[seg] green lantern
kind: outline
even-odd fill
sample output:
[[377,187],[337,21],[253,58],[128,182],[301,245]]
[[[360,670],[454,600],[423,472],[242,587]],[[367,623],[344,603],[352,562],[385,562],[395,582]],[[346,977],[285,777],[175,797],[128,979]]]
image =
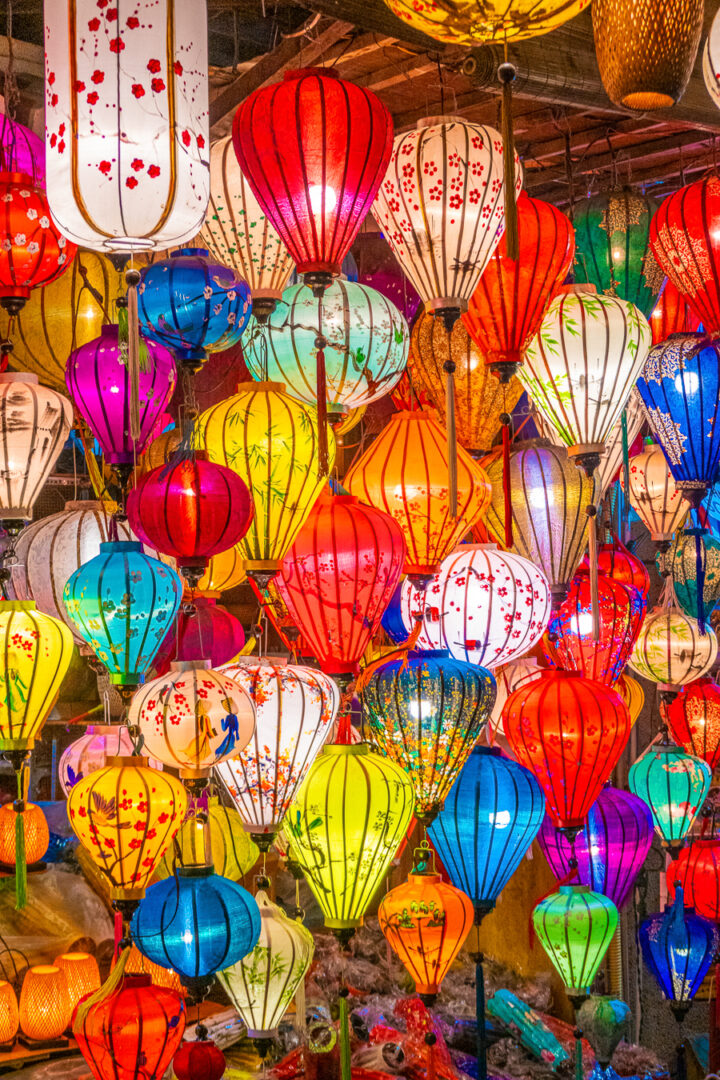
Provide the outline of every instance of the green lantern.
[[670,550],[656,554],[656,564],[661,575],[671,575],[676,598],[680,607],[686,614],[698,619],[701,629],[720,599],[720,541],[703,528],[689,528],[676,534]]
[[412,785],[406,773],[392,761],[371,752],[368,744],[329,745],[316,757],[284,821],[293,857],[300,865],[325,918],[325,925],[345,943],[363,922],[363,916],[385,875],[410,822],[414,805]]
[[577,1005],[586,997],[614,934],[618,921],[617,907],[609,898],[582,885],[563,885],[555,893],[541,900],[534,909],[532,917],[535,931],[542,945],[559,974],[573,1003]]
[[495,699],[495,681],[490,672],[481,667],[454,660],[446,650],[409,652],[403,660],[391,660],[374,670],[363,690],[365,713],[372,739],[383,754],[399,764],[410,776],[416,800],[415,817],[425,824],[431,823],[443,805],[446,795],[469,755],[493,707]]
[[679,747],[668,743],[652,745],[629,769],[628,784],[631,791],[649,805],[656,829],[666,847],[676,851],[689,830],[709,791],[713,772],[705,761],[686,752]]
[[655,200],[634,189],[624,187],[592,196],[574,208],[574,223],[576,242],[575,268],[576,280],[592,283],[599,292],[632,302],[647,316],[653,311],[665,277],[648,246],[650,223],[658,205]]
[[589,1042],[602,1069],[607,1070],[614,1053],[621,1040],[629,1036],[631,1011],[626,1002],[607,996],[590,996],[583,1004],[578,1013],[578,1025]]

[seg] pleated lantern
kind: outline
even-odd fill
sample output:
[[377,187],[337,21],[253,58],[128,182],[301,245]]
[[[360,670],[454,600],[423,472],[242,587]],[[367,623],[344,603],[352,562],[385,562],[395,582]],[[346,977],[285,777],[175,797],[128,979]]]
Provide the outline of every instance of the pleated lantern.
[[714,663],[718,652],[718,643],[715,631],[701,632],[697,621],[684,613],[677,606],[667,609],[656,609],[647,614],[628,663],[631,670],[641,677],[660,684],[661,689],[677,689],[708,674]]
[[109,881],[113,901],[140,900],[155,870],[182,824],[187,806],[187,796],[181,782],[170,774],[152,769],[143,757],[111,757],[104,768],[92,773],[74,785],[68,796],[68,814],[71,826],[93,861]]
[[720,762],[720,689],[711,678],[706,676],[695,681],[684,687],[667,708],[667,720],[671,735],[687,752],[704,760],[713,771]]
[[614,903],[602,894],[593,892],[583,885],[564,885],[555,893],[540,901],[534,909],[532,917],[536,934],[561,978],[573,1003],[578,1002],[587,995],[617,927],[618,913]]
[[314,937],[300,920],[290,918],[281,907],[271,901],[264,890],[260,890],[255,897],[260,913],[260,936],[254,949],[238,962],[218,973],[218,979],[246,1027],[249,1038],[258,1039],[272,1038],[277,1035],[279,1025],[312,961],[314,953]]
[[45,153],[44,142],[29,128],[5,112],[0,119],[0,172],[18,172],[30,175],[34,186],[44,188],[45,184]]
[[690,845],[682,849],[675,860],[667,866],[666,877],[668,890],[671,900],[675,897],[676,882],[680,883],[683,893],[685,905],[695,909],[699,915],[717,924],[720,920],[720,840],[714,838],[694,839]]
[[321,671],[300,665],[280,663],[266,658],[259,660],[252,658],[223,668],[223,673],[248,694],[256,709],[256,728],[248,744],[236,756],[217,765],[216,774],[229,794],[245,829],[263,850],[267,850],[282,823],[289,806],[317,755],[326,741],[331,739],[340,700],[337,684]]
[[200,658],[209,658],[211,668],[216,668],[235,659],[245,645],[245,634],[241,621],[213,597],[199,594],[199,590],[192,590],[192,599],[183,604],[174,622],[163,641],[153,663],[155,674],[164,676],[173,660],[188,661]]
[[544,34],[572,18],[586,6],[589,0],[550,0],[540,6],[533,0],[483,0],[453,0],[440,6],[420,6],[407,0],[385,0],[395,14],[421,33],[440,41],[456,44],[473,45],[478,43],[494,41],[501,44],[507,41],[519,40]]
[[411,820],[413,809],[412,785],[404,771],[392,761],[371,752],[366,742],[352,745],[326,745],[311,767],[291,806],[286,819],[287,832],[293,856],[300,865],[323,914],[325,926],[346,941],[363,922],[363,916],[385,875]]
[[628,774],[628,785],[633,793],[644,800],[651,809],[656,830],[664,846],[676,851],[688,833],[709,792],[712,776],[711,769],[705,761],[690,754],[676,746],[661,742],[650,747],[631,767]]
[[674,333],[692,333],[698,330],[700,320],[690,307],[686,297],[682,296],[671,280],[667,279],[649,319],[653,338],[653,345],[657,345],[666,340]]
[[640,924],[638,933],[644,961],[668,1001],[676,1019],[681,1022],[689,1009],[715,958],[720,941],[717,926],[685,906],[683,888],[677,887],[672,905],[666,905],[664,912],[651,915]]
[[175,839],[172,850],[167,852],[156,871],[156,877],[162,879],[173,876],[177,868],[202,863],[208,855],[208,841],[210,849],[209,855],[216,874],[238,882],[254,866],[260,851],[246,831],[236,810],[221,804],[217,796],[206,796],[207,809],[203,809],[202,804],[194,803]]
[[379,435],[345,475],[344,484],[350,494],[391,516],[400,528],[407,546],[407,556],[404,567],[415,581],[424,581],[439,569],[442,561],[482,517],[489,501],[490,488],[483,470],[460,446],[457,450],[457,515],[452,514],[448,469],[449,459],[447,438],[432,410],[395,413]]
[[667,0],[660,5],[650,0],[599,0],[592,8],[595,47],[600,74],[607,93],[613,103],[641,112],[670,107],[680,100],[690,79],[701,36],[704,8],[703,0]]
[[682,524],[691,507],[675,484],[662,449],[650,440],[646,440],[643,451],[630,459],[629,480],[629,490],[625,491],[624,477],[621,472],[620,484],[632,508],[639,516],[659,550],[668,550],[673,535]]
[[548,811],[559,828],[576,831],[583,826],[588,813],[625,748],[631,729],[629,713],[621,697],[610,687],[575,672],[547,670],[537,679],[519,688],[508,698],[503,711],[504,731],[516,759],[533,773],[545,793]]
[[[106,766],[110,758],[121,756],[131,757],[135,747],[125,724],[103,724],[96,726],[88,726],[84,734],[67,746],[60,757],[58,765],[58,776],[62,790],[66,796],[78,782]],[[153,768],[162,770],[163,766],[159,761],[151,759],[150,763]]]
[[39,385],[37,375],[4,371],[0,376],[0,493],[0,520],[20,522],[31,519],[32,509],[66,442],[72,423],[72,407],[69,400],[52,389]]

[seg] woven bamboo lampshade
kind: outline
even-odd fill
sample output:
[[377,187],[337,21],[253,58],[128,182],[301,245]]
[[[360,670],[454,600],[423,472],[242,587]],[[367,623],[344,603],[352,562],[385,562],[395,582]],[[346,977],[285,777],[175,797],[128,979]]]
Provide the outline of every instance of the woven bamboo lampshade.
[[616,104],[640,111],[672,107],[682,97],[691,75],[701,36],[704,8],[703,0],[612,0],[595,0],[592,9],[596,54],[602,80],[609,97]]
[[0,1046],[4,1047],[13,1042],[18,1030],[19,1024],[18,1004],[15,992],[11,983],[3,980],[0,984]]
[[67,986],[67,990],[71,1013],[82,997],[99,989],[101,984],[99,968],[95,957],[88,953],[80,952],[70,952],[58,956],[54,962],[54,966],[64,972]]
[[71,1010],[65,974],[59,967],[52,965],[42,965],[29,968],[25,975],[20,996],[19,1009],[20,1028],[27,1038],[36,1042],[51,1041],[62,1036],[71,1019]]

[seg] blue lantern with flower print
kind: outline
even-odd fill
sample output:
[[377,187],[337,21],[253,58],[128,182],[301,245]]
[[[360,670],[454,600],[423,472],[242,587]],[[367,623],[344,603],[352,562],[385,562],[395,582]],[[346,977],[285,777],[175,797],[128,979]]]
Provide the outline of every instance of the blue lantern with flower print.
[[714,959],[720,940],[716,926],[708,920],[696,914],[694,910],[684,906],[683,888],[677,884],[673,904],[666,907],[663,913],[654,914],[642,922],[639,928],[639,937],[644,961],[670,1005],[679,1022],[686,1014]]

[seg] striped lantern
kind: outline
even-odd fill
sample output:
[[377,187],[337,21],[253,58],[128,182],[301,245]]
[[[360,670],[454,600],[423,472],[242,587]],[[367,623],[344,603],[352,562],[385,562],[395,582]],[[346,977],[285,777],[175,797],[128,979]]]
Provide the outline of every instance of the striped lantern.
[[671,577],[676,601],[684,612],[698,619],[699,627],[703,630],[720,597],[720,541],[707,530],[691,526],[676,533],[668,553],[657,553],[656,564],[661,575]]
[[626,671],[619,679],[615,685],[615,688],[622,698],[629,712],[631,721],[631,726],[635,724],[639,718],[645,703],[645,696],[643,688],[640,682],[630,676]]
[[279,236],[266,216],[238,164],[230,135],[211,144],[210,154],[210,196],[207,214],[200,238],[217,261],[232,268],[251,288],[253,313],[267,315],[282,295],[293,268],[293,262]]
[[206,810],[201,801],[193,801],[186,818],[174,841],[173,849],[167,852],[156,871],[156,878],[161,879],[173,876],[179,867],[202,865],[208,860],[208,851],[215,873],[234,881],[240,881],[253,867],[259,857],[259,849],[247,833],[236,810],[221,804],[217,796],[206,796]]
[[70,431],[73,415],[71,401],[50,388],[39,385],[37,374],[0,372],[0,516],[0,520],[23,521],[32,518],[32,508],[64,446]]
[[283,663],[264,658],[243,660],[223,667],[222,673],[241,687],[250,697],[256,709],[256,728],[248,744],[235,756],[217,766],[216,773],[230,797],[246,829],[263,850],[268,850],[299,787],[326,740],[331,737],[339,704],[339,692],[335,683],[319,669]]
[[678,1022],[682,1022],[716,958],[720,940],[717,927],[690,908],[686,908],[682,886],[675,889],[675,899],[672,906],[666,904],[664,912],[651,915],[639,925],[638,934],[644,961],[656,981]]
[[620,478],[621,486],[632,508],[639,516],[659,550],[668,551],[674,533],[680,528],[690,510],[690,506],[676,485],[662,449],[650,440],[646,440],[643,451],[629,459],[629,490],[625,492],[625,481],[622,472]]
[[241,584],[246,578],[245,564],[238,544],[211,557],[207,567],[197,586],[198,591],[208,597],[218,598],[223,592],[231,590]]
[[716,923],[720,923],[720,840],[716,838],[698,838],[680,851],[677,859],[668,866],[666,876],[669,895],[672,900],[675,894],[675,882],[679,881],[683,889],[685,904],[695,909],[697,914]]
[[715,632],[711,629],[706,633],[701,633],[697,621],[684,613],[677,606],[664,609],[656,609],[647,615],[627,665],[639,676],[659,684],[663,689],[677,689],[708,674],[717,658],[718,642]]
[[667,708],[667,720],[671,735],[687,752],[705,760],[713,770],[720,762],[720,689],[710,677],[704,677],[684,687]]
[[261,925],[260,937],[254,949],[238,962],[217,974],[218,979],[247,1029],[247,1037],[254,1039],[271,1039],[278,1034],[279,1025],[312,962],[314,951],[314,940],[312,934],[299,919],[291,919],[281,907],[271,901],[263,889],[255,897],[260,913]]
[[[602,543],[598,545],[598,570],[617,582],[639,591],[646,601],[650,588],[650,576],[643,561],[635,555],[616,538],[611,542]],[[585,567],[589,565],[586,558],[581,566]]]
[[651,332],[646,319],[634,305],[617,298],[584,291],[563,293],[552,302],[544,318],[539,332],[527,349],[519,377],[540,412],[560,436],[579,465],[591,471],[597,467],[614,424],[618,421],[645,360],[651,341]]
[[43,140],[30,129],[16,120],[6,112],[0,115],[0,173],[23,173],[29,176],[33,187],[45,188],[45,150]]
[[628,774],[628,785],[631,791],[648,805],[651,811],[656,831],[666,847],[677,850],[688,833],[709,792],[712,776],[710,766],[703,760],[688,753],[676,746],[663,742],[651,746],[633,763]]
[[667,279],[649,319],[653,338],[653,345],[659,344],[675,333],[692,333],[698,330],[700,321],[688,304],[686,297],[682,296],[671,280]]
[[[511,449],[509,476],[512,523],[512,550],[540,567],[549,582],[555,605],[564,598],[588,542],[588,524],[587,507],[595,502],[595,482],[573,465],[564,447],[531,443],[516,442]],[[505,512],[504,473],[502,451],[498,450],[482,460],[481,464],[492,486],[492,496],[486,520],[489,535],[501,545],[505,542]]]
[[561,978],[571,998],[583,998],[588,994],[617,927],[619,913],[614,903],[601,893],[593,892],[583,885],[561,885],[558,891],[540,901],[535,907],[532,917],[536,934]]

